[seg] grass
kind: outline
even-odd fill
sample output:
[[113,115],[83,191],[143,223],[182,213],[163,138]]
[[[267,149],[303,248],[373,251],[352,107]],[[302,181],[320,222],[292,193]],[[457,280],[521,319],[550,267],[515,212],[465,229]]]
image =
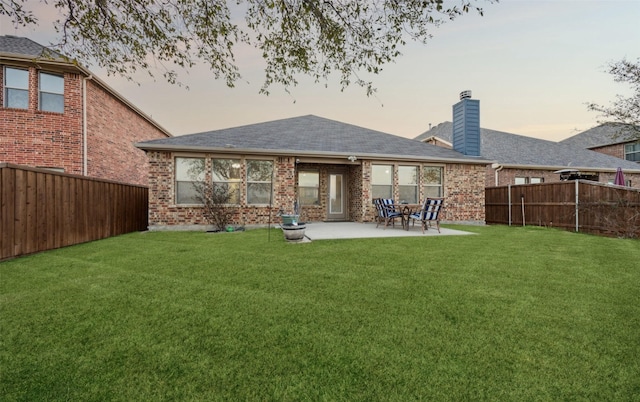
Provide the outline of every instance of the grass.
[[541,228],[453,227],[479,233],[475,236],[319,241],[306,244],[287,244],[275,229],[269,242],[266,229],[230,234],[182,233],[136,233],[34,255],[0,263],[0,399],[4,401],[257,400],[287,401],[310,400],[376,401],[437,400],[579,400],[638,401],[640,391],[640,241],[591,236]]

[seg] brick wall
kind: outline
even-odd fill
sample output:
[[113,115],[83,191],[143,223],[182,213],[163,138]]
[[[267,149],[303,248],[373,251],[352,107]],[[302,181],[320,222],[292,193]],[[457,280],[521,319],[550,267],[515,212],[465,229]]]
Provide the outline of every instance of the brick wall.
[[82,123],[81,76],[77,74],[64,73],[64,113],[47,112],[38,110],[38,69],[29,67],[29,109],[14,109],[4,108],[4,68],[0,67],[0,134],[0,162],[6,162],[36,167],[61,168],[67,173],[82,174]]
[[[556,174],[549,170],[527,169],[516,169],[504,168],[498,172],[498,186],[505,186],[510,184],[514,185],[516,177],[524,177],[529,179],[534,178],[542,178],[544,183],[560,181],[560,175]],[[486,187],[492,187],[496,186],[495,177],[495,170],[488,166],[486,172]]]
[[[544,183],[560,182],[560,175],[556,174],[549,170],[525,169],[513,169],[505,168],[498,172],[498,186],[515,185],[515,177],[525,177],[529,179],[534,178],[543,178]],[[615,172],[600,172],[598,174],[599,182],[604,183],[614,182]],[[625,173],[625,180],[631,180],[631,186],[635,188],[640,188],[640,174]],[[495,169],[488,168],[486,174],[486,187],[492,187],[496,186],[495,181]]]
[[615,144],[596,148],[593,148],[590,150],[618,158],[625,159],[624,144]]
[[[38,71],[46,71],[30,67],[29,72],[29,109],[12,109],[4,108],[4,87],[0,93],[0,161],[35,167],[58,168],[66,173],[83,175],[83,116],[82,87],[83,75],[64,72],[64,113],[45,112],[38,110]],[[86,88],[87,98],[87,176],[140,185],[147,185],[147,159],[144,152],[132,146],[135,142],[166,137],[164,133],[93,81],[88,79]],[[0,65],[0,84],[4,85],[4,69]]]
[[[240,206],[236,207],[236,212],[232,223],[239,225],[267,224],[270,218],[272,223],[279,223],[280,219],[276,215],[280,207],[287,213],[292,213],[296,195],[297,181],[296,170],[317,170],[319,174],[320,201],[318,205],[301,207],[301,220],[309,222],[325,221],[327,216],[327,195],[326,191],[330,172],[340,170],[345,171],[348,197],[348,220],[362,222],[372,222],[375,218],[375,211],[371,197],[371,161],[363,161],[357,165],[341,164],[315,164],[303,163],[296,166],[294,157],[278,157],[274,159],[273,200],[272,209],[267,206],[246,206],[246,195],[243,190]],[[160,229],[166,226],[200,226],[204,228],[208,224],[202,215],[202,207],[175,204],[174,155],[170,152],[151,151],[147,153],[149,161],[149,221],[151,229]],[[444,168],[445,221],[484,222],[484,183],[485,169],[484,165],[447,164]],[[190,156],[205,157],[207,174],[204,180],[211,180],[210,172],[212,155],[183,155],[178,156]],[[249,156],[233,155],[229,158],[252,158]],[[244,163],[240,175],[246,177]],[[422,185],[420,189],[420,200],[424,198]],[[246,182],[241,185],[245,188]]]
[[88,175],[94,177],[105,178],[122,182],[144,185],[148,185],[148,162],[145,152],[133,146],[135,142],[167,137],[164,133],[90,79],[87,83],[87,145]]
[[476,222],[480,223],[485,221],[485,204],[484,181],[486,169],[485,165],[447,164],[444,170],[444,213],[441,219],[448,221],[471,222]]

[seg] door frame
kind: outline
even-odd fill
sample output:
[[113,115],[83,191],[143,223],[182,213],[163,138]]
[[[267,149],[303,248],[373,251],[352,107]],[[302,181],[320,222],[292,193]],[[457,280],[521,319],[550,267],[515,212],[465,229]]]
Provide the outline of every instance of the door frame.
[[[348,201],[349,203],[346,181],[347,183],[347,175],[348,171],[344,169],[333,169],[328,171],[328,174],[326,188],[326,203],[327,201],[326,218],[327,221],[344,221],[348,219]],[[341,183],[342,205],[342,213],[331,213],[331,199],[332,191],[331,193],[332,179],[331,181],[333,175],[340,175],[342,178]]]

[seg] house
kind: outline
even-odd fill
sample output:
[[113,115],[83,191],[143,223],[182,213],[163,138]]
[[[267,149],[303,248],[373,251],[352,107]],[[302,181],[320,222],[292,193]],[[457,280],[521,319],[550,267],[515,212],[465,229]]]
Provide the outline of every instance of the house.
[[207,223],[202,214],[202,207],[194,193],[194,182],[203,180],[228,189],[232,195],[230,204],[237,208],[233,223],[245,225],[264,225],[276,219],[276,211],[293,212],[294,204],[299,202],[302,221],[347,221],[366,222],[375,220],[375,210],[371,199],[384,196],[409,203],[420,202],[429,196],[445,196],[445,221],[484,223],[484,180],[488,160],[405,138],[311,115],[232,128],[141,142],[135,145],[147,153],[149,161],[149,222],[151,230],[202,228]]
[[633,162],[640,163],[640,127],[629,126],[617,124],[607,123],[598,126],[560,141],[560,143],[574,146],[598,152]]
[[85,68],[57,53],[27,38],[12,36],[0,36],[0,133],[0,162],[12,163],[140,185],[147,185],[147,158],[142,151],[132,145],[136,142],[153,139],[171,137],[170,133]]
[[494,162],[487,166],[485,182],[487,187],[559,181],[567,176],[555,173],[562,170],[572,172],[574,176],[606,183],[613,183],[617,168],[622,168],[629,186],[640,188],[640,166],[635,163],[569,144],[543,140],[479,127],[479,110],[474,112],[471,122],[463,120],[454,110],[453,122],[442,122],[416,137],[415,140],[446,148],[455,148],[456,131],[470,130],[472,134],[467,137],[476,138],[474,143],[480,149],[475,151],[484,158]]

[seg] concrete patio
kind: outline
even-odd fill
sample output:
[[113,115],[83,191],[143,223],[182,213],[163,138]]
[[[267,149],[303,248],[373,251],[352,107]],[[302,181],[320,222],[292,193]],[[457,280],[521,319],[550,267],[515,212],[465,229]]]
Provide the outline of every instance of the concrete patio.
[[469,235],[473,233],[450,229],[441,227],[440,234],[435,227],[431,227],[423,234],[420,225],[410,226],[409,230],[404,230],[399,223],[394,227],[390,226],[386,228],[381,227],[376,228],[376,223],[338,222],[312,222],[306,224],[305,241],[311,240],[344,239],[367,238],[378,238],[432,236],[463,235]]

